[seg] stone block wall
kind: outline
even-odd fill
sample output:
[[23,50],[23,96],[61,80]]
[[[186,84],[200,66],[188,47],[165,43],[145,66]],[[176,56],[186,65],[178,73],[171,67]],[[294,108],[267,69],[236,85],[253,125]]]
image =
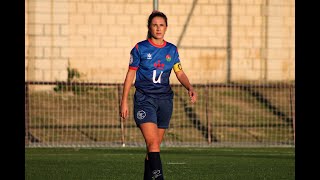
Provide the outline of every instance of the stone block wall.
[[[164,12],[168,17],[168,28],[165,39],[178,47],[183,68],[192,83],[226,82],[229,73],[231,81],[253,80],[258,81],[265,80],[280,81],[295,80],[295,66],[295,5],[293,0],[202,0],[159,0],[159,10]],[[31,81],[66,81],[68,77],[67,67],[72,68],[80,72],[82,81],[99,82],[122,83],[128,68],[129,56],[130,51],[136,43],[146,38],[147,32],[147,19],[153,8],[153,0],[25,0],[25,38],[26,42],[25,61],[25,79]],[[171,77],[171,83],[178,83],[173,73]]]

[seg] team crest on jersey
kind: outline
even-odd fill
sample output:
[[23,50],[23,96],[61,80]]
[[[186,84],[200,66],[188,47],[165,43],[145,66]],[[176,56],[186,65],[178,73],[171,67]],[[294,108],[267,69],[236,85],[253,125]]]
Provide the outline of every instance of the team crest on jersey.
[[170,62],[171,61],[171,57],[168,53],[166,56],[166,61]]
[[129,64],[130,66],[133,62],[133,57],[131,53],[130,56]]
[[146,117],[146,112],[142,110],[141,110],[137,112],[137,118],[141,120],[144,119],[145,115]]
[[164,69],[165,64],[163,63],[160,62],[162,61],[158,60],[157,64],[155,61],[154,66],[156,69]]
[[152,57],[151,53],[148,53],[147,55],[147,59],[150,59],[148,60],[152,59]]

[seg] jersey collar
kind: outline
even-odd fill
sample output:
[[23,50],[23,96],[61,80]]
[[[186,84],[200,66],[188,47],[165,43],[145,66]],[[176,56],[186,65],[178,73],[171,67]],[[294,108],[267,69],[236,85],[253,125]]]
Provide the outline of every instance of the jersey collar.
[[162,45],[158,45],[152,42],[153,41],[149,38],[148,40],[150,44],[158,48],[162,48],[166,46],[166,42],[164,39],[164,43]]

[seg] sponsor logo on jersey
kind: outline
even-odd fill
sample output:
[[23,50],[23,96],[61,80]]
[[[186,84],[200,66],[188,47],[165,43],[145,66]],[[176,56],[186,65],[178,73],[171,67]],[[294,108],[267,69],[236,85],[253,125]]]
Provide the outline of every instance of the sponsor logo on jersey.
[[129,64],[130,66],[133,62],[133,57],[131,53],[130,56]]
[[151,53],[148,53],[147,55],[147,59],[150,59],[148,60],[152,59],[152,57]]
[[156,81],[156,77],[157,71],[155,70],[153,70],[153,83],[161,83],[161,77],[163,73],[163,71],[161,71],[161,72],[157,80]]
[[154,67],[157,69],[164,69],[165,64],[161,63],[161,62],[162,61],[158,60],[159,61],[154,63]]
[[166,61],[170,62],[171,61],[171,57],[168,53],[166,56]]
[[137,118],[141,120],[145,118],[146,114],[146,112],[142,110],[141,110],[137,112]]

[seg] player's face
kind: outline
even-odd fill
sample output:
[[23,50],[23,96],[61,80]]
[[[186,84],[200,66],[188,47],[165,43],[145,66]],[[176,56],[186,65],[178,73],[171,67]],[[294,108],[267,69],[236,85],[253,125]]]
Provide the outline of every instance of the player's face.
[[164,18],[160,17],[157,17],[157,16],[153,18],[150,25],[149,30],[153,38],[158,39],[163,39],[167,28]]

